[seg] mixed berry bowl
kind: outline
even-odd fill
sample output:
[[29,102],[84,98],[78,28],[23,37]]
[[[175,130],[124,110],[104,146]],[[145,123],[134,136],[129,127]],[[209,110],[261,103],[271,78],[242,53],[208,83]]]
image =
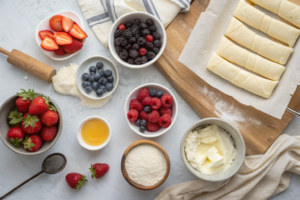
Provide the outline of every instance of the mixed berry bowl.
[[160,136],[167,132],[172,127],[176,120],[178,111],[178,106],[177,101],[173,93],[167,88],[159,84],[152,83],[148,83],[140,86],[134,89],[129,95],[126,100],[124,110],[126,119],[130,128],[136,133],[144,137],[151,138]]

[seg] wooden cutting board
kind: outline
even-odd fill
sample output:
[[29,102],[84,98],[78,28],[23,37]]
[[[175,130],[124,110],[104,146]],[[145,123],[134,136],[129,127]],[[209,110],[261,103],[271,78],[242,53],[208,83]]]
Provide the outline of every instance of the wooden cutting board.
[[[282,132],[291,120],[293,119],[294,115],[286,111],[281,120],[272,117],[250,106],[246,106],[240,103],[233,98],[212,87],[204,81],[188,68],[177,60],[186,43],[193,28],[201,13],[204,12],[209,3],[209,0],[195,0],[191,5],[190,11],[186,13],[180,13],[169,26],[166,31],[168,41],[164,52],[155,64],[157,68],[167,79],[177,91],[201,118],[216,117],[231,121],[234,126],[238,127],[245,141],[247,155],[263,154]],[[297,111],[300,109],[300,87],[298,86],[288,106],[290,108]],[[300,5],[300,0],[292,0],[295,2]]]

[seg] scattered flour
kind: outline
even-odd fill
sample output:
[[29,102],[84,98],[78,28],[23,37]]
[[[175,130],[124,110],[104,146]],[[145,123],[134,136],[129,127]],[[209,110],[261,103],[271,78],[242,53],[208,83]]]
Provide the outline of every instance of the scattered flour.
[[130,179],[137,183],[145,186],[149,186],[157,184],[161,180],[162,180],[166,173],[167,169],[167,161],[162,151],[152,145],[140,145],[133,148],[128,154],[125,161],[125,168],[128,175]]
[[52,79],[54,89],[59,93],[65,95],[69,95],[77,97],[81,99],[81,102],[82,106],[87,106],[92,108],[96,108],[101,107],[107,103],[108,101],[112,96],[112,95],[104,99],[98,100],[93,100],[88,98],[81,94],[81,93],[77,87],[76,80],[76,73],[78,66],[77,64],[71,63],[70,62],[70,66],[61,68],[57,73]]

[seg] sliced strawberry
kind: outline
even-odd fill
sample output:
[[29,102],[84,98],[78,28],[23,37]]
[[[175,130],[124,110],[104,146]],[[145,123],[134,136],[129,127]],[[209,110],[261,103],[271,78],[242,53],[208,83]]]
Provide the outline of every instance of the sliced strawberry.
[[60,55],[65,55],[67,52],[63,49],[62,45],[61,47],[60,45],[58,49],[54,51],[55,54]]
[[55,32],[54,36],[52,37],[54,38],[56,43],[59,45],[64,45],[71,44],[73,42],[73,38],[72,37],[69,33],[61,32]]
[[59,48],[57,44],[54,39],[47,36],[46,36],[42,42],[40,46],[44,49],[48,51],[53,51]]
[[83,44],[80,42],[76,40],[73,40],[73,42],[71,44],[62,46],[66,52],[70,53],[71,54],[72,54],[78,51],[82,48]]
[[79,39],[83,39],[88,37],[86,33],[76,24],[75,23],[69,33],[74,37]]
[[43,31],[39,31],[39,37],[43,40],[46,36],[53,37],[54,33],[52,31],[46,30],[41,30]]
[[52,29],[55,31],[63,31],[62,24],[62,20],[63,16],[61,15],[56,15],[52,17],[49,21],[49,25],[51,28]]
[[61,24],[63,29],[65,32],[69,32],[73,26],[74,25],[74,21],[73,20],[69,18],[64,16],[62,19],[62,24]]

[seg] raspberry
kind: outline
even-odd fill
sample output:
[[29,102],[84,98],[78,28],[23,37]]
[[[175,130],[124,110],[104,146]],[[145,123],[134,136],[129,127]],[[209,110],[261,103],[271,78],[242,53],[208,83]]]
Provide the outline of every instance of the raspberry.
[[173,102],[173,97],[171,95],[165,94],[161,97],[161,103],[163,107],[171,107]]
[[158,110],[161,106],[161,100],[156,97],[155,97],[153,98],[152,98],[151,102],[151,106],[153,110]]
[[147,131],[151,132],[155,132],[159,130],[160,128],[160,126],[156,123],[154,123],[148,122],[146,127]]
[[147,35],[145,38],[146,42],[152,42],[153,40],[153,36],[151,35]]
[[158,123],[161,127],[166,128],[170,126],[171,124],[171,116],[167,114],[163,114],[165,115],[162,115],[159,119]]
[[139,117],[142,121],[143,119],[147,121],[148,121],[148,114],[143,111],[141,113],[140,111]]
[[151,100],[153,99],[149,96],[145,98],[144,98],[142,102],[142,105],[145,105],[143,106],[147,105],[151,105]]
[[130,109],[135,109],[140,112],[141,110],[142,112],[144,108],[142,104],[136,99],[132,99],[130,102],[129,109],[132,110]]
[[143,56],[147,54],[147,52],[146,48],[143,47],[139,49],[139,53],[142,57]]
[[149,96],[150,98],[149,90],[147,88],[144,88],[140,89],[140,90],[137,96],[137,100],[141,102],[143,101],[143,99]]
[[168,114],[168,115],[172,116],[172,110],[169,108],[163,107],[162,106],[159,110],[160,115]]
[[153,110],[148,116],[148,121],[154,123],[158,122],[160,118],[160,115],[158,111],[157,110]]
[[121,24],[117,27],[121,30],[125,30],[125,25],[123,24]]
[[137,110],[133,109],[131,109],[127,114],[127,118],[128,118],[130,122],[135,122],[138,118],[139,114]]

